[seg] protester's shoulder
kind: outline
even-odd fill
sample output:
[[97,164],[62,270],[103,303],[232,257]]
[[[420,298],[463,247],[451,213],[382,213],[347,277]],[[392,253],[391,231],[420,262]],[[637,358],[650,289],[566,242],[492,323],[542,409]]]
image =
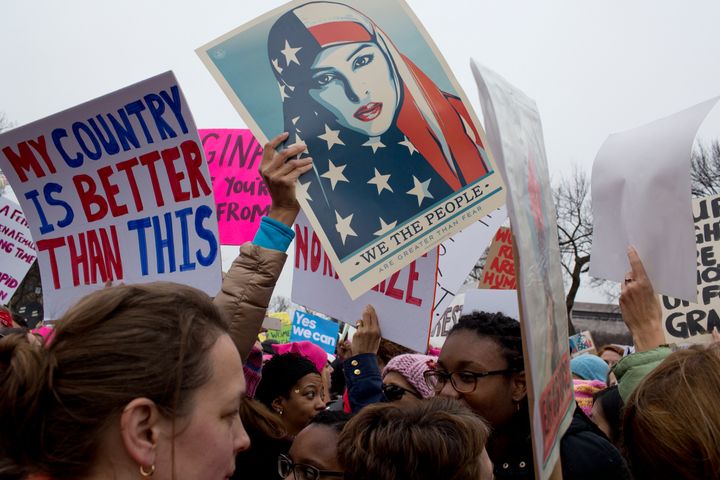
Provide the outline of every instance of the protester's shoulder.
[[654,367],[665,359],[671,353],[671,349],[665,346],[641,352],[636,352],[622,358],[614,368],[613,371],[616,376],[621,376],[629,370],[633,368],[644,367],[649,366]]
[[608,478],[623,479],[630,478],[629,470],[619,451],[603,436],[579,408],[575,412],[570,426],[561,440],[561,455],[563,478],[568,479],[604,479]]
[[672,352],[670,348],[666,347],[660,347],[645,351],[633,353],[621,359],[613,370],[618,380],[618,389],[624,402],[628,397],[643,378],[669,356]]

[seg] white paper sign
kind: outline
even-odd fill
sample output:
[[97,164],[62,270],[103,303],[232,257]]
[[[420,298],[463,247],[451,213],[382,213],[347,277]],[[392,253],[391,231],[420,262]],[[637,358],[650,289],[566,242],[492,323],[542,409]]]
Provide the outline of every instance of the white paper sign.
[[444,241],[439,248],[437,284],[435,295],[435,304],[432,316],[432,327],[431,344],[438,348],[445,341],[434,338],[436,330],[441,331],[445,328],[441,325],[447,321],[447,311],[450,304],[455,305],[454,299],[470,272],[492,240],[498,229],[507,218],[507,212],[504,205],[498,209],[456,235]]
[[593,222],[592,256],[589,273],[594,277],[622,282],[625,274],[630,269],[627,257],[627,246],[634,245],[657,292],[694,302],[696,297],[695,241],[691,200],[690,157],[693,140],[703,120],[718,101],[716,97],[670,116],[631,130],[609,136],[598,153],[594,163],[591,177]]
[[160,75],[28,125],[0,135],[0,167],[7,176],[27,218],[37,248],[43,288],[45,319],[57,319],[79,298],[111,281],[139,283],[161,280],[189,284],[215,296],[221,283],[221,262],[212,185],[195,125],[184,97],[172,71]]
[[408,266],[393,274],[374,288],[353,301],[337,275],[317,236],[310,226],[306,216],[300,213],[295,226],[295,260],[291,298],[293,302],[341,321],[354,325],[359,320],[366,305],[372,304],[377,312],[383,337],[419,352],[425,352],[427,348],[437,269],[437,249],[432,250],[425,256],[420,257]]
[[4,197],[0,197],[0,304],[7,304],[27,273],[36,258],[35,246],[25,217],[19,205]]
[[469,314],[475,311],[491,313],[501,313],[506,316],[519,321],[520,320],[517,290],[501,290],[474,289],[464,292],[465,298],[462,314]]

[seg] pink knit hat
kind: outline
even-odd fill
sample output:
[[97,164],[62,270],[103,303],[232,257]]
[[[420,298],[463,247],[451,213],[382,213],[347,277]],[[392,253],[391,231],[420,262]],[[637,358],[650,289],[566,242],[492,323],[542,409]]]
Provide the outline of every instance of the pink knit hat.
[[592,398],[595,393],[607,387],[604,382],[597,380],[593,380],[573,379],[574,396],[578,404],[585,414],[590,418],[592,418]]
[[385,367],[382,373],[383,378],[390,372],[394,371],[400,374],[408,381],[423,398],[433,397],[435,393],[426,383],[424,379],[424,372],[431,369],[433,364],[437,361],[437,357],[419,354],[403,354],[392,358]]
[[324,368],[328,363],[328,358],[326,352],[320,347],[308,341],[302,341],[283,344],[273,344],[272,347],[275,352],[280,355],[288,353],[294,353],[306,358],[312,362],[316,367],[318,372],[322,374]]

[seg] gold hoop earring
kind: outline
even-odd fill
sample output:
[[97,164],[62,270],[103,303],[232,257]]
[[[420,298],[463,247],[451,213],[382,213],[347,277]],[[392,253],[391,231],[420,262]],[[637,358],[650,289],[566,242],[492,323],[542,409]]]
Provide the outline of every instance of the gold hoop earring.
[[139,468],[140,472],[140,473],[143,478],[147,478],[152,477],[155,471],[155,465],[153,464],[148,468],[147,472],[142,464]]

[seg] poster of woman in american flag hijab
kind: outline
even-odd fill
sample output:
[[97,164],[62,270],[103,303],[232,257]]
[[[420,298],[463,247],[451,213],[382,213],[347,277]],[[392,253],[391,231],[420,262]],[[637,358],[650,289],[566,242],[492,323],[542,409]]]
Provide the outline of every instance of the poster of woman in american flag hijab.
[[503,186],[486,145],[484,133],[460,88],[439,52],[408,6],[401,0],[368,0],[338,3],[294,1],[198,49],[199,54],[254,133],[262,142],[284,131],[290,132],[288,143],[305,142],[308,150],[301,155],[313,157],[313,169],[298,179],[297,195],[335,268],[353,299],[447,238],[504,203]]

